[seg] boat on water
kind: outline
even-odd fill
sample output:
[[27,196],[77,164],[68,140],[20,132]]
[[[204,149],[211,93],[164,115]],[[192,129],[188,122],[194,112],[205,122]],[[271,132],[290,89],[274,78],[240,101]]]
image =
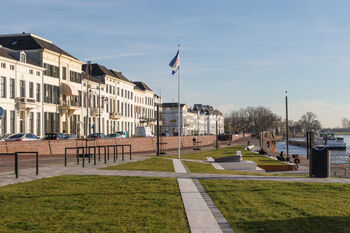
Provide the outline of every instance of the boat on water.
[[346,144],[343,137],[336,137],[334,133],[320,133],[320,137],[317,137],[315,140],[315,146],[318,147],[322,147],[326,146],[331,150],[346,150]]

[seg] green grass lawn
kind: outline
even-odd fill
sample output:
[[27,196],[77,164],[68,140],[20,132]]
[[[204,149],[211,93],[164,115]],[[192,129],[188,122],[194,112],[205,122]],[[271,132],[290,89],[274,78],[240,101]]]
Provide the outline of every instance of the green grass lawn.
[[152,171],[173,172],[174,172],[174,170],[173,163],[171,159],[155,158],[152,158],[141,161],[125,163],[126,164],[117,165],[109,167],[104,168],[102,169],[117,170],[135,170]]
[[350,185],[338,184],[304,183],[278,182],[250,181],[220,180],[199,180],[209,194],[235,231],[238,233],[261,233],[265,232],[270,233],[294,233],[303,232],[308,233],[331,232],[350,232]]
[[35,181],[0,187],[0,232],[129,232],[190,232],[187,221],[181,197],[176,179],[162,178],[120,177],[96,176],[59,176],[61,177],[48,178]]
[[184,161],[185,164],[188,169],[193,173],[206,173],[223,174],[227,174],[246,175],[250,175],[269,176],[296,176],[300,177],[301,176],[305,177],[308,175],[300,174],[278,174],[274,173],[272,174],[266,173],[262,173],[246,172],[242,171],[224,170],[219,170],[213,167],[212,165],[213,164],[196,162]]

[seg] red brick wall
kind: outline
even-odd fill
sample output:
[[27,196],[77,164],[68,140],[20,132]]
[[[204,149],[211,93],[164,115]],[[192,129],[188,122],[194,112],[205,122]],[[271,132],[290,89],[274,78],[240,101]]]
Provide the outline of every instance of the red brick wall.
[[[64,154],[64,149],[67,147],[72,147],[81,146],[85,145],[85,141],[77,140],[40,140],[36,141],[10,142],[0,142],[0,153],[10,153],[22,151],[37,151],[41,154],[45,154],[56,155]],[[151,138],[139,137],[129,138],[105,139],[101,139],[94,141],[89,141],[87,145],[106,145],[117,144],[121,145],[126,144],[131,144],[133,152],[156,152],[156,137]],[[168,150],[176,149],[178,145],[178,137],[174,136],[175,137],[162,137],[162,142],[166,142]],[[196,136],[197,140],[202,142],[202,146],[214,145],[215,141],[215,135],[208,135],[204,136]],[[181,148],[189,148],[193,146],[193,136],[182,136],[181,139]],[[240,139],[243,136],[233,136],[233,141]]]

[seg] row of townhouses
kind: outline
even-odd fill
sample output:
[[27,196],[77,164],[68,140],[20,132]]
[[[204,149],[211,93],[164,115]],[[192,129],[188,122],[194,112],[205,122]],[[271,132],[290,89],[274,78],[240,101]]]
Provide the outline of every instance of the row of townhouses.
[[47,133],[54,132],[74,133],[80,137],[94,132],[109,133],[120,131],[127,132],[130,136],[134,135],[136,126],[149,126],[155,131],[156,105],[161,103],[161,98],[155,93],[143,82],[133,82],[129,80],[120,72],[105,67],[99,64],[86,64],[63,50],[50,41],[29,33],[0,35],[0,106],[5,110],[1,119],[1,133],[33,133],[42,137]]
[[[148,126],[156,133],[157,106],[159,106],[162,133],[166,131],[173,135],[177,135],[177,104],[162,104],[162,99],[144,83],[129,80],[120,72],[106,67],[100,64],[85,63],[60,48],[50,41],[30,33],[14,34],[0,35],[0,106],[4,109],[0,124],[1,134],[12,133],[32,133],[42,137],[47,133],[55,132],[72,133],[80,137],[98,132],[107,134],[122,131],[132,137],[135,133],[135,128],[139,126]],[[181,135],[210,134],[215,134],[217,124],[219,133],[223,133],[223,117],[220,112],[207,105],[195,105],[192,109],[182,103],[181,108]]]
[[[187,104],[180,104],[180,129],[181,135],[199,135],[216,134],[216,133],[220,134],[224,133],[224,118],[223,114],[219,111],[214,109],[212,106],[199,104],[195,104],[193,108],[189,108]],[[178,103],[162,103],[162,123],[163,131],[167,132],[171,135],[178,135]]]

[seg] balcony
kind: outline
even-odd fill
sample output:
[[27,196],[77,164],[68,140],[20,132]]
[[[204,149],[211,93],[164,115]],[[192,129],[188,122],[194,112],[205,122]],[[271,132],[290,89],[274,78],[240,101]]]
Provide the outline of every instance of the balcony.
[[117,120],[122,118],[122,114],[118,112],[110,112],[110,119],[113,119]]
[[63,110],[75,110],[80,108],[81,107],[79,102],[75,101],[62,101],[60,104],[60,108]]
[[93,108],[90,109],[91,113],[91,116],[100,116],[98,115],[103,114],[104,110],[104,108],[100,108],[100,109],[97,107]]
[[33,109],[37,107],[37,104],[35,103],[35,99],[22,97],[19,97],[15,99],[16,105],[18,109],[27,110]]

